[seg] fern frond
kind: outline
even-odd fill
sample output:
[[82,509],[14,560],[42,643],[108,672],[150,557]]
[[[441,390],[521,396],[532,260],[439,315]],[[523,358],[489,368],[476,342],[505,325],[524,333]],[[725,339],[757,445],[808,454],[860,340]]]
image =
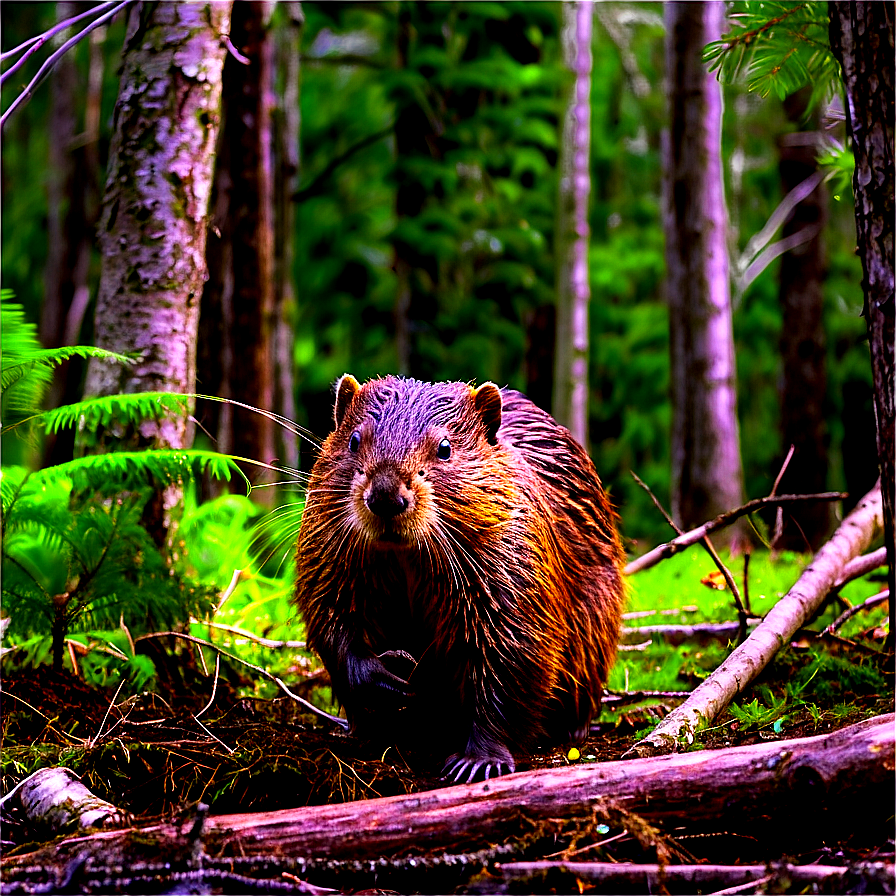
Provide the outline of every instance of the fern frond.
[[24,357],[18,359],[14,356],[8,357],[5,345],[3,349],[4,360],[0,377],[0,389],[5,390],[24,377],[32,374],[40,376],[49,375],[53,367],[57,366],[74,357],[88,358],[93,357],[113,360],[127,364],[133,363],[133,359],[125,355],[90,346],[69,346],[51,349],[40,349],[30,352]]
[[207,472],[215,477],[227,480],[235,473],[245,481],[248,491],[250,484],[236,463],[236,459],[211,451],[166,449],[108,453],[103,455],[90,455],[34,472],[31,476],[39,483],[49,483],[64,477],[90,488],[108,491],[138,487],[156,481],[174,483],[192,480],[199,473]]
[[[135,425],[147,419],[159,419],[168,414],[186,415],[190,408],[190,396],[177,393],[161,392],[139,393],[104,396],[88,399],[67,405],[32,416],[20,422],[43,426],[51,434],[65,428],[77,426],[88,431],[94,431],[101,427],[107,427],[113,423],[120,425]],[[14,427],[6,427],[4,432]]]

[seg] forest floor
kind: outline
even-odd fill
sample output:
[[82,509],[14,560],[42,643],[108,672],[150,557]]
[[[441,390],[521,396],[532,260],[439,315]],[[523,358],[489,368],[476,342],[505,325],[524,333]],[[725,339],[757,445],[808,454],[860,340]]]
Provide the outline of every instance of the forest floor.
[[[438,777],[440,758],[363,743],[301,712],[286,698],[244,698],[221,679],[213,707],[198,719],[209,696],[164,701],[154,694],[137,695],[110,714],[112,693],[90,686],[72,674],[38,670],[20,670],[3,678],[3,791],[36,767],[70,766],[94,793],[127,811],[137,827],[188,816],[198,802],[209,803],[213,814],[253,812],[412,793],[446,786]],[[779,832],[770,840],[759,825],[750,836],[737,829],[704,830],[697,834],[656,830],[657,843],[605,825],[598,828],[600,836],[581,849],[578,839],[559,833],[533,841],[486,848],[461,876],[380,874],[374,879],[348,871],[334,878],[330,865],[321,879],[343,892],[407,892],[490,892],[496,881],[487,872],[495,861],[557,858],[611,862],[656,862],[662,839],[692,862],[735,865],[788,861],[799,864],[848,865],[864,862],[894,862],[892,817],[883,825],[834,826],[825,837],[811,823],[782,843]],[[870,686],[827,708],[813,704],[785,715],[783,723],[750,723],[743,711],[701,736],[692,749],[715,749],[824,733],[894,709],[893,697]],[[655,702],[616,711],[595,726],[577,756],[565,747],[545,749],[518,761],[517,771],[620,760],[642,732],[653,725],[666,709]],[[43,838],[14,811],[4,814],[4,851],[7,856],[32,851]],[[764,703],[792,677],[801,658],[784,659],[764,679]],[[769,892],[802,892],[777,883]],[[204,892],[240,892],[226,887]],[[525,892],[525,886],[505,891]]]

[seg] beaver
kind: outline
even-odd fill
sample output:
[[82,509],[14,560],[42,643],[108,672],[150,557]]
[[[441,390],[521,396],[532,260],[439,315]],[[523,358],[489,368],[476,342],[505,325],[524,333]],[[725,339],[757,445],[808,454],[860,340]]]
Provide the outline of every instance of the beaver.
[[[411,707],[444,722],[444,733],[432,736],[433,745],[454,737],[442,776],[455,781],[470,781],[515,771],[512,749],[528,751],[538,743],[584,739],[615,655],[623,598],[623,552],[613,511],[591,460],[568,431],[519,392],[487,382],[477,387],[458,382],[432,384],[390,375],[363,384],[347,373],[337,382],[333,431],[326,439],[311,472],[297,546],[296,604],[305,622],[307,643],[321,657],[353,733],[392,726],[385,712]],[[411,657],[415,664],[410,676],[398,673]]]

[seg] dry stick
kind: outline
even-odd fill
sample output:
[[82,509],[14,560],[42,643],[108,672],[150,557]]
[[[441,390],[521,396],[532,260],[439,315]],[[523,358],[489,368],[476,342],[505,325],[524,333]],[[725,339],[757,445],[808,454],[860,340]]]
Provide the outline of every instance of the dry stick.
[[695,529],[685,533],[669,542],[660,545],[629,563],[625,569],[625,575],[631,575],[648,568],[696,543],[709,534],[732,523],[741,517],[767,506],[814,500],[823,501],[843,500],[848,497],[847,493],[839,492],[827,492],[805,495],[784,495],[778,496],[770,495],[766,497],[752,500],[738,508],[723,514]]
[[845,611],[823,631],[831,635],[846,622],[850,618],[860,612],[870,609],[887,601],[890,597],[889,590],[885,589],[880,593]]
[[[545,885],[544,873],[569,875],[571,887],[565,892],[575,892],[575,882],[601,886],[601,892],[663,892],[666,885],[674,884],[681,893],[686,885],[694,888],[689,892],[709,892],[710,887],[729,885],[723,890],[715,890],[715,895],[753,890],[777,876],[782,880],[788,880],[802,888],[828,881],[828,888],[832,882],[866,872],[876,881],[881,878],[893,881],[892,865],[885,863],[862,863],[849,867],[838,866],[781,864],[732,866],[716,865],[674,865],[556,861],[501,863],[495,869],[507,880]],[[565,878],[551,880],[562,887],[568,882]]]
[[771,610],[743,644],[739,645],[715,671],[697,687],[689,699],[670,714],[651,734],[634,745],[628,754],[645,756],[674,751],[692,743],[699,726],[708,724],[748,685],[813,614],[842,575],[848,562],[866,549],[883,527],[881,490],[879,481],[842,523],[832,537],[818,552],[792,588]]
[[349,728],[346,720],[326,712],[308,701],[293,693],[281,679],[264,669],[225,651],[210,641],[180,632],[164,631],[139,636],[136,641],[170,636],[181,639],[210,648],[226,658],[246,666],[274,683],[291,698],[310,712],[345,729]]
[[[739,621],[739,627],[737,640],[740,644],[746,636],[747,622],[747,615],[743,605],[737,585],[731,573],[724,564],[709,539],[707,534],[700,539],[701,544],[707,551],[726,581],[734,599]],[[650,496],[654,504],[680,537],[684,534],[671,517],[665,510],[647,485],[633,471],[631,474],[637,482]]]

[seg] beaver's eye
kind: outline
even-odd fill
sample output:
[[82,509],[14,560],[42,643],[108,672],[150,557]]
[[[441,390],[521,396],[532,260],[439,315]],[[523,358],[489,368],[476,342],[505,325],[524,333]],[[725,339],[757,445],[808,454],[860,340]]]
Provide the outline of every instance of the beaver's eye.
[[355,430],[352,434],[350,438],[348,447],[351,453],[357,453],[360,447],[361,440],[361,436],[359,432]]
[[451,446],[450,441],[446,438],[439,443],[437,450],[437,457],[441,460],[446,460],[450,458],[451,452]]

